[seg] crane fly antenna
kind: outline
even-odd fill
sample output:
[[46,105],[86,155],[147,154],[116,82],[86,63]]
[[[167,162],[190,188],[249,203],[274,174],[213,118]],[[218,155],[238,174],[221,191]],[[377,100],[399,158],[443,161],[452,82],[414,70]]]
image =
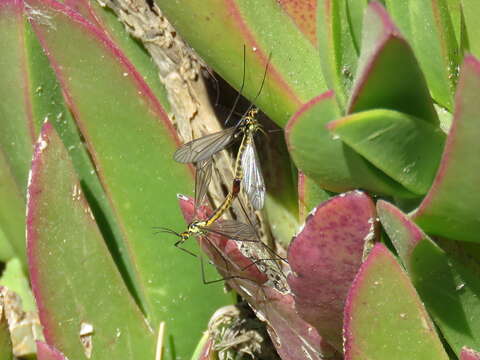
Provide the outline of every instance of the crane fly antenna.
[[269,67],[272,55],[272,53],[270,52],[268,57],[267,62],[263,76],[260,88],[253,100],[251,101],[249,106],[245,112],[244,111],[244,116],[255,106],[254,104],[260,95],[262,91],[266,80],[266,76],[268,72]]
[[242,83],[240,88],[233,105],[232,108],[229,113],[226,120],[225,120],[224,124],[227,125],[236,108],[243,91],[245,83],[245,79],[246,59],[246,50],[245,45],[244,43],[243,50],[243,68]]
[[163,227],[152,227],[152,229],[157,230],[154,234],[165,233],[167,233],[175,235],[179,237],[181,237],[181,235],[177,232],[171,229]]

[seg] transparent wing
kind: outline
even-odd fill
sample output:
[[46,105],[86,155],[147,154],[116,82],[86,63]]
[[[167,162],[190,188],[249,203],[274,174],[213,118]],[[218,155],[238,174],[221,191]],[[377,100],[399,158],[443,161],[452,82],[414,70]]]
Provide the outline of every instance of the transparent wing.
[[195,209],[194,218],[196,218],[197,212],[200,206],[202,206],[204,202],[209,184],[211,179],[212,169],[213,165],[211,159],[210,159],[199,162],[196,163],[195,190]]
[[241,162],[244,176],[243,179],[243,187],[253,207],[257,210],[262,209],[264,204],[265,186],[260,163],[253,139],[252,139],[247,145],[243,154]]
[[180,147],[174,154],[174,160],[178,162],[185,163],[201,162],[210,158],[217,152],[225,148],[236,137],[234,137],[237,127],[231,127],[224,130],[198,138],[187,143]]
[[219,220],[207,227],[203,229],[226,237],[233,240],[239,241],[252,242],[256,242],[260,241],[256,232],[255,228],[254,228],[248,224],[243,223],[233,220]]

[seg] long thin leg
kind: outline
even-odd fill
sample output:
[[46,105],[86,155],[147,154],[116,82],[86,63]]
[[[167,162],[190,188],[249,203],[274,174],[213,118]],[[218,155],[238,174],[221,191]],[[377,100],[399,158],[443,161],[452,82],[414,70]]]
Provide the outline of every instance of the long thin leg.
[[187,249],[180,246],[183,242],[181,239],[174,244],[174,246],[190,255],[196,258],[198,258],[198,256],[199,255],[195,254]]

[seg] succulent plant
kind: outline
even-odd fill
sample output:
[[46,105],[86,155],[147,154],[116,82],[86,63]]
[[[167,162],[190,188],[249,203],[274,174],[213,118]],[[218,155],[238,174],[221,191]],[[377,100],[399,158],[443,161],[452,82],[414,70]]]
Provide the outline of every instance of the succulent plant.
[[[0,0],[0,197],[0,262],[4,265],[0,281],[0,358],[77,359],[295,359],[480,359],[480,253],[479,242],[480,124],[480,35],[476,29],[480,8],[477,0],[386,1],[348,0],[286,1],[218,0],[164,1]],[[276,250],[278,258],[253,261],[239,250],[239,242],[217,234],[184,243],[197,259],[173,247],[176,238],[154,232],[155,225],[182,231],[194,216],[194,168],[173,162],[172,154],[183,143],[221,129],[237,91],[261,109],[266,136],[256,136],[267,190],[264,210],[256,211],[254,220],[263,241]],[[230,185],[235,148],[213,156],[214,168],[208,194],[212,206],[202,207],[199,216],[207,216],[223,200]],[[290,291],[283,293],[272,287],[263,269],[280,265]],[[227,216],[241,217],[246,200],[242,190]],[[230,292],[225,292],[221,282],[203,285],[201,274],[207,279],[225,278]],[[203,253],[214,266],[200,267]],[[239,296],[250,305],[237,305]]]

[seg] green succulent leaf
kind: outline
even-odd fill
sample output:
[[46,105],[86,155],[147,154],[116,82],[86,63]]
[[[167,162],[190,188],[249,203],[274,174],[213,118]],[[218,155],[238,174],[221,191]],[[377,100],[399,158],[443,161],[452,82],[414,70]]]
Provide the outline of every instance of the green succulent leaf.
[[[61,350],[68,358],[77,359],[83,358],[91,346],[92,359],[103,359],[120,358],[128,354],[129,358],[153,357],[155,345],[155,336],[124,284],[107,248],[84,196],[69,156],[60,139],[51,125],[46,122],[36,148],[32,164],[32,175],[28,191],[29,195],[27,221],[27,233],[29,257],[29,269],[46,341]],[[88,342],[89,337],[92,345],[82,344],[82,340]]]
[[352,37],[347,11],[347,1],[320,0],[317,4],[317,34],[320,59],[324,76],[329,88],[335,91],[337,98],[343,109],[346,102],[346,94],[349,92],[356,67],[358,55],[358,49]]
[[8,242],[11,246],[16,256],[20,257],[26,268],[24,224],[25,204],[25,192],[32,153],[32,147],[37,135],[37,130],[32,115],[32,105],[24,95],[30,91],[29,79],[26,73],[26,59],[27,55],[24,48],[24,30],[23,7],[15,1],[1,1],[0,6],[0,62],[0,118],[1,129],[0,134],[0,195],[2,200],[0,206],[0,225]]
[[329,123],[328,128],[350,147],[386,174],[412,192],[420,195],[426,194],[432,183],[439,164],[444,142],[445,135],[440,128],[418,118],[394,111],[388,110],[371,110],[353,114]]
[[458,240],[479,242],[480,222],[478,215],[478,204],[480,204],[480,195],[476,185],[480,183],[480,141],[480,128],[477,123],[480,115],[480,104],[478,100],[478,96],[480,89],[480,62],[472,56],[467,56],[463,64],[456,96],[454,119],[448,136],[439,169],[431,189],[413,216],[416,223],[426,232]]
[[404,34],[412,45],[416,56],[425,75],[431,93],[436,102],[451,111],[453,104],[453,94],[455,89],[460,61],[460,56],[447,0],[420,1],[412,0],[404,1],[386,0],[387,9]]
[[168,111],[170,110],[170,104],[167,98],[166,90],[164,86],[159,80],[158,75],[159,69],[153,61],[148,53],[138,41],[134,41],[132,37],[125,30],[125,26],[112,11],[105,11],[98,1],[82,0],[65,0],[64,3],[79,12],[83,17],[91,22],[105,33],[108,38],[112,40],[132,63],[137,71],[141,74],[144,80],[160,102],[164,108]]
[[[12,174],[9,163],[0,150],[0,197],[2,200],[0,203],[0,261],[7,261],[16,255],[21,259],[24,269],[26,269],[26,265],[24,223],[25,203],[23,191]],[[0,123],[4,123],[0,117]]]
[[408,277],[395,258],[383,244],[377,243],[360,269],[348,295],[344,316],[345,360],[367,359],[374,360],[390,359],[394,360],[415,359],[449,359],[430,319],[422,303]]
[[420,118],[437,125],[438,120],[425,79],[415,58],[411,47],[401,35],[385,10],[379,3],[371,2],[365,13],[361,54],[353,89],[349,99],[348,112],[351,113],[380,108],[395,110]]
[[318,58],[317,51],[310,41],[299,29],[295,23],[275,0],[258,1],[254,0],[195,0],[186,2],[162,2],[158,5],[180,34],[200,55],[210,66],[235,88],[239,89],[242,82],[243,72],[243,50],[246,46],[246,80],[243,92],[252,101],[258,92],[270,53],[271,57],[269,71],[262,93],[255,102],[278,125],[283,126],[299,105],[326,90]]
[[[124,244],[118,248],[113,242],[108,227],[103,229],[112,254],[117,258],[121,249],[122,256],[132,264],[126,279],[128,286],[132,282],[131,290],[155,329],[161,321],[167,321],[167,338],[173,338],[166,350],[179,356],[186,356],[193,348],[211,312],[229,300],[222,292],[220,285],[205,287],[200,280],[198,262],[191,259],[173,246],[174,239],[167,235],[160,237],[154,234],[152,227],[160,225],[179,230],[185,226],[177,206],[175,193],[180,192],[187,193],[193,189],[192,178],[186,168],[172,161],[171,156],[178,143],[171,125],[161,106],[141,77],[118,49],[96,28],[66,8],[51,1],[30,1],[30,6],[39,14],[47,14],[49,22],[38,16],[31,16],[36,34],[47,51],[78,127],[81,131],[121,233],[121,238],[114,241]],[[207,295],[212,300],[204,306],[197,306],[197,299]]]
[[468,51],[478,58],[480,55],[480,34],[478,26],[480,19],[480,2],[473,0],[461,0],[461,5],[463,13],[464,25],[465,30],[466,34],[463,35],[466,36],[468,46]]
[[336,192],[343,192],[357,188],[361,188],[382,194],[395,194],[401,197],[415,197],[415,195],[377,169],[352,149],[337,139],[326,129],[325,125],[330,121],[337,119],[340,115],[339,110],[333,92],[327,92],[313,99],[300,108],[287,125],[285,130],[289,151],[297,167],[324,189]]
[[397,250],[406,268],[413,283],[426,306],[442,333],[444,337],[456,354],[459,355],[464,346],[480,349],[480,283],[478,275],[480,269],[473,271],[462,262],[448,255],[434,243],[404,214],[398,209],[392,205],[380,200],[377,204],[377,210],[382,224]]

